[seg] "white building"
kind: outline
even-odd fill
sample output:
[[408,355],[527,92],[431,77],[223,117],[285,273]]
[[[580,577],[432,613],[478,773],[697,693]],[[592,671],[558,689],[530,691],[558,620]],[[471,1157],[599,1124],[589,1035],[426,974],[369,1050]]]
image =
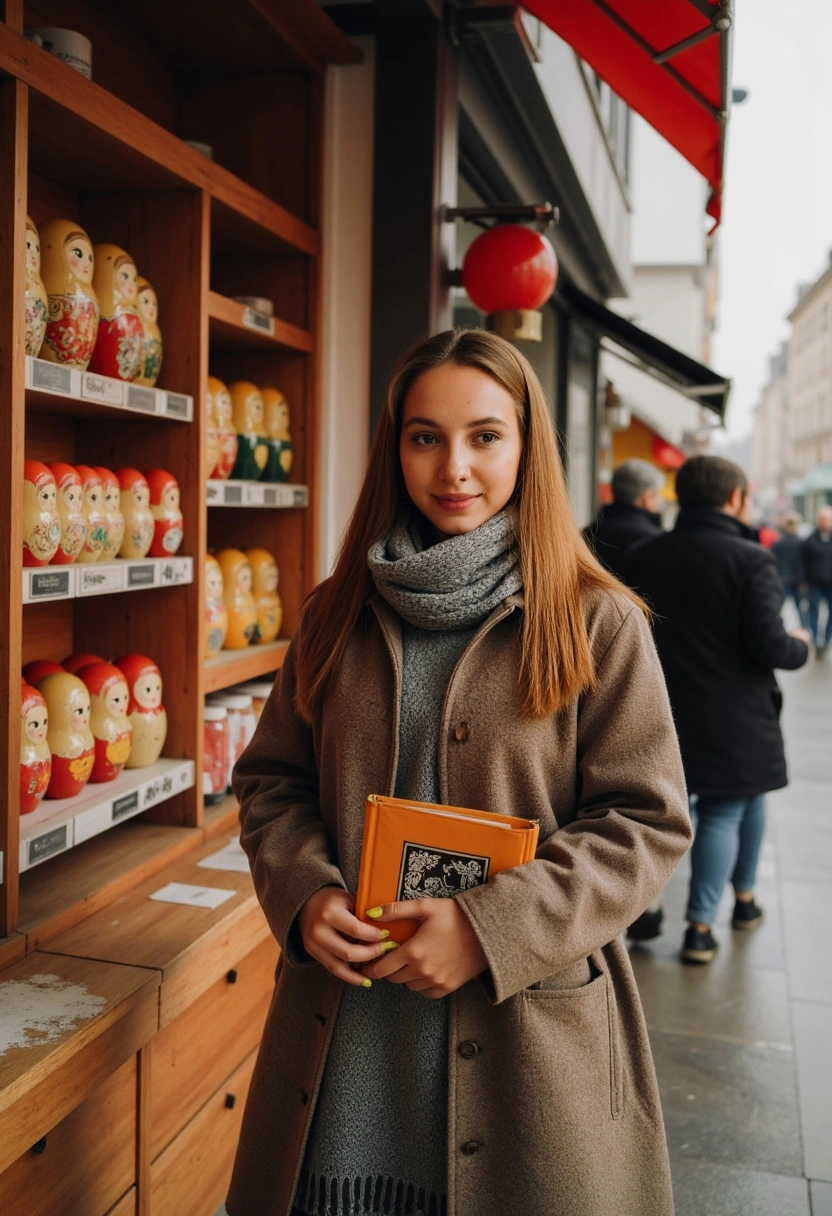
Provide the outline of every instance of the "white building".
[[783,341],[780,352],[770,357],[768,378],[755,409],[751,472],[751,478],[757,503],[764,513],[771,516],[788,508],[787,485],[791,479],[787,459],[788,355],[788,344]]

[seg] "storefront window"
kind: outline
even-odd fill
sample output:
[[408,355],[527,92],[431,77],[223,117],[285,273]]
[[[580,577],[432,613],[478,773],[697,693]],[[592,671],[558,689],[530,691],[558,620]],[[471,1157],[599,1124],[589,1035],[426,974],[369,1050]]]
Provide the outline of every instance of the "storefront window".
[[573,321],[570,327],[570,348],[566,420],[566,467],[570,499],[575,520],[582,528],[592,519],[595,507],[595,373],[596,355],[593,342],[585,330]]

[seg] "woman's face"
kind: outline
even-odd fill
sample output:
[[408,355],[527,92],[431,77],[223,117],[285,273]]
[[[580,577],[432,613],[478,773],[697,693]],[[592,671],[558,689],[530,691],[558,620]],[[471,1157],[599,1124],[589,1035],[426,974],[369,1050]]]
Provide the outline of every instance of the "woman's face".
[[67,261],[72,272],[77,278],[86,283],[90,283],[93,277],[94,259],[93,249],[89,242],[83,237],[78,237],[69,243],[66,250]]
[[506,506],[515,490],[522,452],[522,437],[515,403],[510,394],[489,375],[477,369],[448,364],[421,374],[411,387],[404,402],[399,453],[405,485],[412,502],[430,522],[438,540],[468,532],[482,525]]

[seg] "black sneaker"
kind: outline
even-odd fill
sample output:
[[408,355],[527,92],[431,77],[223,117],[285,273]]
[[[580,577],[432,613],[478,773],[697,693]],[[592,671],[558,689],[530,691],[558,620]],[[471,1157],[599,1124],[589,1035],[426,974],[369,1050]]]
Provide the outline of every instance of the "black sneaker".
[[627,929],[627,937],[631,940],[639,942],[651,940],[658,937],[662,931],[661,927],[664,917],[663,909],[653,910],[648,909],[637,918]]
[[736,900],[732,919],[732,928],[739,930],[750,930],[759,926],[764,916],[763,910],[752,897],[751,901]]
[[699,965],[706,964],[711,962],[718,947],[718,943],[709,929],[703,931],[690,926],[686,929],[681,955],[682,961],[689,964]]

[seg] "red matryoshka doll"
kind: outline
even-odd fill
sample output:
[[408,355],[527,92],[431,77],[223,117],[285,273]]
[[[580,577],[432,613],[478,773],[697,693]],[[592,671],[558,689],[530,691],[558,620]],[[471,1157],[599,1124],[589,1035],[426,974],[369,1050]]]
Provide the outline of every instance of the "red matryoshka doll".
[[25,297],[25,354],[35,357],[39,355],[45,335],[48,311],[46,290],[41,277],[41,264],[40,239],[36,228],[31,218],[27,216],[26,223],[26,271],[27,275]]
[[237,459],[238,441],[233,419],[233,408],[230,393],[225,384],[214,376],[208,376],[208,387],[209,403],[213,401],[213,409],[216,431],[216,439],[219,452],[217,464],[210,476],[219,479],[229,479]]
[[27,814],[35,811],[46,793],[51,773],[51,753],[47,742],[48,714],[46,703],[40,693],[22,680],[20,783],[20,814]]
[[155,523],[150,507],[150,491],[147,480],[142,473],[135,469],[127,467],[117,471],[116,476],[119,482],[121,493],[121,508],[124,519],[125,529],[119,555],[128,559],[140,559],[146,556],[154,539]]
[[78,557],[83,548],[87,534],[87,520],[84,509],[83,487],[76,467],[57,461],[49,466],[55,479],[57,491],[57,508],[61,526],[61,541],[50,564],[62,565],[73,563]]
[[42,277],[47,293],[48,313],[45,338],[40,354],[42,359],[85,370],[89,364],[98,333],[99,305],[93,282],[94,256],[92,245],[86,233],[74,222],[62,218],[43,223],[40,230]]
[[279,574],[276,560],[270,552],[262,548],[255,548],[247,551],[247,557],[252,570],[253,580],[253,592],[258,614],[258,643],[272,642],[278,637],[283,619],[283,606],[278,591]]
[[143,332],[141,366],[135,381],[138,385],[155,386],[159,376],[162,362],[163,348],[162,336],[158,323],[159,306],[155,290],[146,279],[139,277],[137,281],[137,307],[142,324]]
[[23,565],[27,567],[40,567],[50,562],[57,552],[61,539],[61,524],[57,506],[57,489],[54,476],[47,466],[37,461],[24,461],[23,523]]
[[78,652],[69,656],[62,661],[61,667],[72,674],[77,675],[82,668],[97,663],[103,663],[106,661],[99,655],[89,652]]
[[224,644],[228,628],[228,611],[224,602],[223,575],[215,556],[207,555],[205,564],[205,658],[210,658],[216,655]]
[[91,699],[91,728],[95,743],[95,759],[89,782],[96,783],[112,781],[119,775],[131,754],[132,726],[127,716],[129,692],[125,675],[117,666],[104,662],[97,662],[79,669],[78,676],[88,688]]
[[78,563],[92,563],[101,560],[107,540],[107,523],[104,506],[104,491],[99,473],[93,467],[77,464],[76,469],[81,480],[83,492],[83,503],[87,524],[87,533],[85,542],[77,558]]
[[103,506],[107,536],[102,550],[101,561],[111,561],[117,557],[123,541],[125,530],[125,522],[121,507],[121,493],[119,481],[112,471],[104,467],[96,466],[95,471],[101,479],[103,496]]
[[46,797],[52,799],[69,798],[81,792],[89,779],[95,759],[95,743],[90,728],[90,695],[84,683],[76,676],[66,672],[46,676],[39,681],[38,690],[46,702],[49,720],[47,739],[52,756],[52,770]]
[[153,468],[146,476],[150,491],[150,508],[154,521],[154,536],[149,551],[151,557],[167,557],[176,554],[182,542],[184,522],[180,506],[180,489],[177,481],[168,471]]
[[36,687],[41,679],[50,674],[61,673],[67,669],[61,664],[50,660],[38,660],[27,663],[23,668],[22,671],[23,678],[26,684]]
[[216,555],[222,574],[225,604],[228,611],[228,627],[225,642],[226,649],[243,648],[258,640],[258,613],[252,589],[253,576],[251,566],[245,553],[236,549],[223,549]]
[[160,755],[165,741],[167,729],[167,715],[162,703],[162,679],[159,667],[149,658],[136,653],[115,660],[115,666],[121,670],[126,678],[130,695],[128,710],[129,718],[132,728],[132,747],[126,768],[141,768],[154,764]]
[[99,300],[100,312],[97,337],[89,366],[93,372],[125,381],[133,381],[140,374],[144,333],[137,307],[137,271],[133,260],[127,252],[116,245],[100,244],[94,247],[95,266],[93,282]]

